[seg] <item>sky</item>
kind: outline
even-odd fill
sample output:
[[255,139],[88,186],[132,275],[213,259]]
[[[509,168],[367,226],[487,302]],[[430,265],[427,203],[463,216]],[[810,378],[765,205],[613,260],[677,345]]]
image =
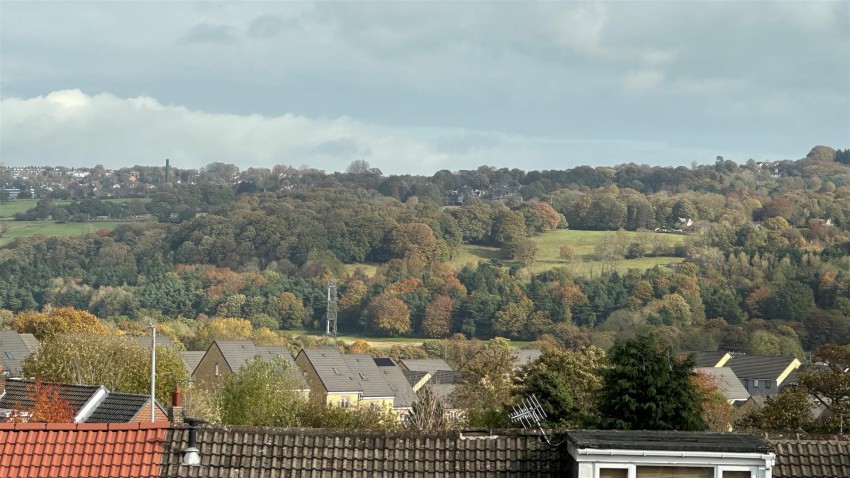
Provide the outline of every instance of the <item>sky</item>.
[[382,1],[308,2],[76,1],[0,0],[0,160],[7,165],[125,166],[163,164],[166,157],[177,168],[199,168],[213,162],[233,163],[243,169],[281,164],[342,172],[353,160],[365,160],[387,174],[432,174],[439,170],[474,169],[481,165],[538,170],[631,163],[682,166],[713,163],[717,155],[733,161],[799,159],[817,144],[850,149],[850,1],[606,1],[592,2]]

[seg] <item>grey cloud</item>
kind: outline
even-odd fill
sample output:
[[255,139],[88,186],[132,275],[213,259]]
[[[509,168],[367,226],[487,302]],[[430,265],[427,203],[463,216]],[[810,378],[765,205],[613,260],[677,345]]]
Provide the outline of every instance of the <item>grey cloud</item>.
[[236,38],[233,33],[233,29],[227,25],[219,24],[199,23],[191,30],[180,39],[180,43],[187,44],[201,44],[205,43],[216,44],[232,44],[236,42]]
[[312,153],[319,155],[323,155],[346,158],[356,156],[369,156],[370,152],[368,148],[361,148],[355,141],[350,138],[338,138],[338,139],[323,141],[312,149]]
[[298,26],[298,20],[291,18],[285,19],[278,15],[273,15],[269,14],[260,16],[252,20],[249,25],[247,33],[250,37],[260,39],[270,38],[279,35],[284,28],[293,28]]
[[466,154],[475,151],[483,151],[490,150],[498,146],[501,142],[497,136],[487,134],[475,133],[469,133],[471,134],[455,135],[440,139],[436,144],[436,150],[442,153],[455,154]]

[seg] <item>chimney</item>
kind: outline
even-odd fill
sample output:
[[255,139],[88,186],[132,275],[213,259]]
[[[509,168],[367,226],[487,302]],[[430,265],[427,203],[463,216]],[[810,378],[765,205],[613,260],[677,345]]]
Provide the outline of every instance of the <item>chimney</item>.
[[169,411],[169,421],[174,425],[179,425],[184,423],[185,413],[182,404],[182,392],[181,388],[178,384],[172,394],[172,405]]

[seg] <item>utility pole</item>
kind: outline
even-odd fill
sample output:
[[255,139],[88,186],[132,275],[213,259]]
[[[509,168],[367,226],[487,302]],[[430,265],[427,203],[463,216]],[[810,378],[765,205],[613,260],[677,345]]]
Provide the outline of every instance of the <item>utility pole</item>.
[[335,279],[330,279],[328,284],[327,303],[327,311],[326,318],[327,322],[326,327],[326,333],[329,338],[332,336],[333,342],[333,347],[337,348],[337,284]]
[[149,325],[151,332],[151,385],[150,392],[151,422],[155,422],[155,382],[156,378],[155,374],[156,370],[156,327],[152,321]]

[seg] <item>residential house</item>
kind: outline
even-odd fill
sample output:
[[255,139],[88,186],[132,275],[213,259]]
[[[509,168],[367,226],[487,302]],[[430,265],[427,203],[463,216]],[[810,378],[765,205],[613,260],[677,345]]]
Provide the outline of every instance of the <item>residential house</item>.
[[80,424],[0,423],[0,476],[21,478],[40,477],[210,478],[299,476],[306,478],[350,477],[429,478],[448,476],[459,478],[509,477],[566,478],[704,478],[845,478],[850,476],[850,441],[845,437],[780,437],[764,440],[749,435],[729,433],[634,431],[580,431],[549,432],[550,445],[536,431],[518,430],[367,431],[363,430],[255,428],[225,426],[177,427],[166,424]]
[[181,351],[180,354],[181,360],[186,370],[189,377],[193,377],[193,374],[198,365],[203,358],[207,351]]
[[535,361],[543,355],[542,351],[538,349],[514,349],[513,354],[516,359],[514,363],[514,372],[529,364]]
[[43,477],[62,478],[70,477],[79,478],[113,477],[130,478],[151,478],[161,476],[164,450],[170,423],[150,423],[71,424],[63,423],[0,423],[0,477],[39,478]]
[[438,370],[451,371],[453,370],[445,360],[441,359],[403,359],[398,362],[399,367],[404,371],[417,372],[426,372],[432,375]]
[[770,357],[739,354],[734,354],[732,359],[723,365],[732,369],[750,395],[761,395],[770,396],[778,394],[780,388],[784,382],[802,363],[794,357]]
[[21,334],[12,330],[0,330],[0,366],[5,374],[10,377],[22,377],[22,371],[21,364],[28,356],[36,352],[39,345],[38,340],[31,334]]
[[[59,396],[68,402],[74,413],[74,423],[116,423],[151,422],[151,401],[149,395],[129,394],[112,392],[102,386],[63,384],[55,384],[58,388]],[[0,378],[0,421],[4,421],[17,410],[26,410],[32,408],[35,402],[31,398],[35,382],[31,380]],[[159,422],[169,422],[166,410],[159,402],[155,402],[154,419]]]
[[281,359],[289,365],[297,390],[307,393],[307,385],[294,362],[286,346],[259,346],[248,340],[215,340],[194,368],[191,379],[202,387],[206,384],[222,383],[227,376],[240,370],[246,364],[257,357],[268,362],[275,359]]
[[727,364],[728,361],[732,359],[732,354],[724,351],[682,351],[678,353],[678,355],[684,357],[692,356],[695,362],[695,366],[699,368],[714,367],[722,367]]
[[337,349],[302,349],[296,357],[295,362],[305,375],[310,391],[311,399],[337,405],[344,408],[359,406],[360,398],[364,391],[360,381],[356,379],[342,355]]
[[393,408],[402,418],[412,411],[413,402],[417,399],[412,385],[408,381],[404,373],[392,358],[374,358],[373,360],[394,394]]
[[392,409],[395,401],[397,392],[392,389],[385,376],[379,369],[372,356],[367,354],[341,354],[343,359],[355,380],[360,383],[362,390],[359,400],[359,406],[369,405],[375,408],[379,408]]
[[718,388],[718,390],[726,399],[731,405],[740,405],[747,401],[750,397],[750,395],[745,388],[732,369],[728,367],[697,367],[695,371],[709,376],[714,382]]

